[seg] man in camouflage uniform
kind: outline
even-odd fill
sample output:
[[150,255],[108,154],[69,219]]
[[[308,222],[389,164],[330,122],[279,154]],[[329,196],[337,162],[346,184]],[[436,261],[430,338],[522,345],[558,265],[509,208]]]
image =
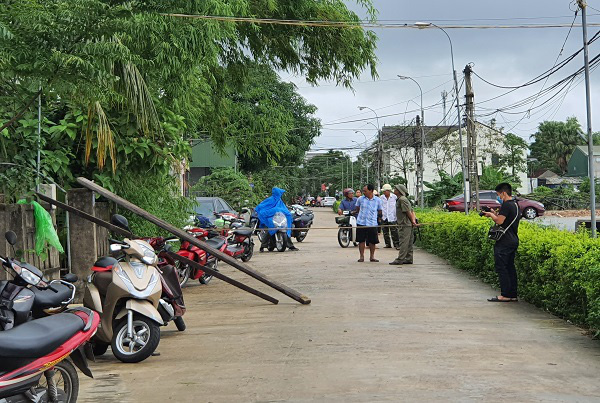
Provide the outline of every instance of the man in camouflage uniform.
[[399,245],[398,250],[399,250],[398,257],[389,265],[394,265],[413,264],[413,227],[417,225],[415,214],[408,198],[408,189],[403,185],[395,185],[394,193],[398,198],[396,202],[396,208],[398,228]]

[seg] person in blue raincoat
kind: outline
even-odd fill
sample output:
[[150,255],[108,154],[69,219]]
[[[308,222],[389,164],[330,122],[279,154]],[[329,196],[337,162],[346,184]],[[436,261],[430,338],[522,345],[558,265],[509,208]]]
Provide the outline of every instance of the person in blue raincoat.
[[[292,216],[288,208],[281,198],[285,190],[277,187],[273,187],[271,196],[262,201],[255,209],[255,213],[256,213],[260,222],[260,228],[274,228],[273,217],[277,212],[281,212],[286,216],[289,228],[293,222]],[[293,250],[298,250],[293,244],[291,240],[291,229],[288,229],[286,239],[288,249]],[[268,245],[269,238],[265,236],[265,241],[261,244],[260,251],[262,252]],[[269,230],[269,235],[273,235],[277,232],[274,230]]]

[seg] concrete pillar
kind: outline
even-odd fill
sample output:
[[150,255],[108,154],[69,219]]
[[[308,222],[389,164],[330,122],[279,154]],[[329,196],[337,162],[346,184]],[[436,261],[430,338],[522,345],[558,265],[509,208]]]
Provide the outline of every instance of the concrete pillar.
[[[91,268],[97,259],[97,249],[96,228],[95,224],[74,214],[70,214],[70,238],[69,253],[71,253],[72,272],[78,276],[79,280],[77,284],[76,302],[81,302],[83,294],[85,280],[91,272]],[[93,192],[87,189],[74,188],[68,191],[68,199],[71,206],[89,214],[94,215],[95,210],[94,205],[95,202]]]

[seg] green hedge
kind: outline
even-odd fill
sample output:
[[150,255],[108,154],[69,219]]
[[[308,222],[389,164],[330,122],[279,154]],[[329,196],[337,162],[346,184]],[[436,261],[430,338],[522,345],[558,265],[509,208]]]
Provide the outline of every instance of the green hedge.
[[[577,324],[587,326],[596,331],[600,331],[600,240],[590,238],[587,233],[571,233],[550,227],[544,227],[522,221],[519,228],[520,245],[517,253],[516,264],[519,281],[519,297]],[[426,211],[418,214],[420,222],[432,224],[422,227],[420,245],[429,251],[447,260],[453,265],[476,275],[489,283],[498,286],[497,276],[494,270],[493,255],[493,242],[487,240],[487,233],[492,221],[474,214],[469,214]]]

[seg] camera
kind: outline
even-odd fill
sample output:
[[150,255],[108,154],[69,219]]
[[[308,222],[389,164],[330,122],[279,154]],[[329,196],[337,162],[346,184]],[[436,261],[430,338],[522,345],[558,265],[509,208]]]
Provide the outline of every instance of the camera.
[[480,210],[479,215],[483,217],[484,216],[484,212],[491,212],[491,209],[490,208],[486,206],[482,206],[481,208],[481,212]]

